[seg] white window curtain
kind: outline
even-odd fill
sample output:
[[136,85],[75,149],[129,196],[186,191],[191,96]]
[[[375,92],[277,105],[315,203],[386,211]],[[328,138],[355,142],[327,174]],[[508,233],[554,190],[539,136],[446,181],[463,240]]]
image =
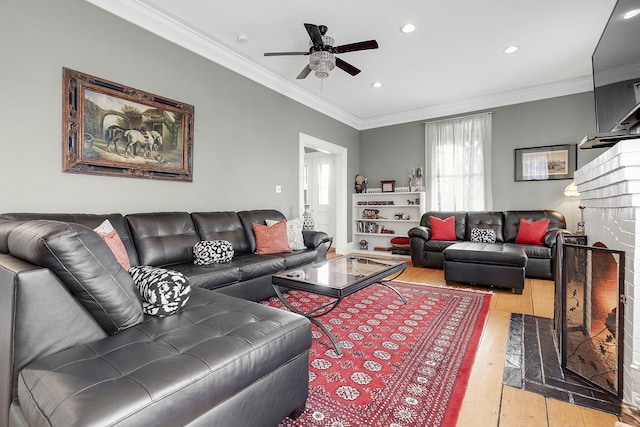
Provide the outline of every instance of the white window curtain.
[[430,209],[444,211],[478,211],[493,209],[491,186],[491,113],[473,115],[436,121],[425,123],[425,147],[428,183],[427,187]]

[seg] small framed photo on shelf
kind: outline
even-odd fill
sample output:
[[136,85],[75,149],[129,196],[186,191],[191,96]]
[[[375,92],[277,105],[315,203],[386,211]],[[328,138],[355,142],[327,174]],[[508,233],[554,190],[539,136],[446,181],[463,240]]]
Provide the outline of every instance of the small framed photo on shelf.
[[382,181],[381,182],[381,191],[384,192],[394,192],[395,190],[395,180],[384,180]]

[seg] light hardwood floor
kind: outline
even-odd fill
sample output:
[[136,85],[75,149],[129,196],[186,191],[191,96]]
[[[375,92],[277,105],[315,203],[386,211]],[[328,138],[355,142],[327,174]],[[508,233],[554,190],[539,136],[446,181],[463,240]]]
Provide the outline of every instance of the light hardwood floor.
[[[526,278],[524,293],[517,296],[508,290],[485,288],[475,288],[493,292],[490,310],[483,332],[458,421],[456,426],[465,427],[469,426],[478,427],[492,426],[509,427],[515,426],[532,427],[597,427],[614,426],[618,418],[610,414],[571,404],[526,391],[503,385],[504,355],[511,313],[518,313],[553,318],[554,300],[554,285],[552,281]],[[396,280],[446,286],[442,270],[413,267],[408,260],[408,269]]]

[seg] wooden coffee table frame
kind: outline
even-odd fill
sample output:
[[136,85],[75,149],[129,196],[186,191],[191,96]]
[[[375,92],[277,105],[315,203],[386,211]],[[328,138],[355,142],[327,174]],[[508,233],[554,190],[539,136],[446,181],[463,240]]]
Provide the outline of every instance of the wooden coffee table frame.
[[[272,276],[272,285],[277,296],[288,310],[306,317],[322,331],[331,341],[338,355],[344,354],[332,333],[316,318],[328,314],[336,308],[344,298],[373,284],[380,284],[390,289],[398,295],[406,305],[407,300],[397,289],[387,283],[398,278],[406,269],[406,261],[397,262],[364,257],[345,257],[352,261],[352,265],[357,272],[357,261],[369,261],[382,263],[387,262],[395,262],[386,268],[371,274],[360,273],[354,276],[354,280],[341,287],[331,286],[331,284],[320,284],[310,280],[306,280],[293,273],[283,273]],[[332,298],[333,299],[311,310],[304,312],[293,307],[287,300],[281,288],[286,288],[300,290]],[[313,265],[301,269],[319,268],[323,266],[329,266],[333,263],[342,262],[342,257]],[[392,278],[386,278],[395,273],[398,273]]]

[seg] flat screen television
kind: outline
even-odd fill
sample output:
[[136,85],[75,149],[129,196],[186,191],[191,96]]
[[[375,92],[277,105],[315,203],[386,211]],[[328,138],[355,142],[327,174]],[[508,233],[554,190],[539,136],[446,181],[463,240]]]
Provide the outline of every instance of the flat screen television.
[[619,131],[637,133],[640,120],[640,14],[625,19],[625,15],[635,10],[640,11],[640,0],[618,0],[614,8],[592,57],[597,127],[598,133],[614,132]]

